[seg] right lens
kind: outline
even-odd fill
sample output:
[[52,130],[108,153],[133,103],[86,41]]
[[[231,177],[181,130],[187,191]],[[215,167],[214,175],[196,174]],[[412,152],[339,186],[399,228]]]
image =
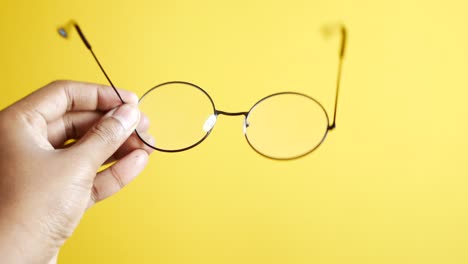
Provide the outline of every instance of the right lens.
[[277,159],[293,159],[304,155],[310,152],[320,145],[327,133],[328,129],[328,118],[324,109],[317,101],[312,98],[302,94],[290,92],[286,92],[268,96],[261,100],[250,110],[246,120],[246,126],[245,131],[248,142],[259,153],[270,158]]
[[209,133],[214,126],[215,118],[214,104],[206,92],[194,84],[183,82],[167,82],[159,85],[150,90],[140,99],[139,108],[148,118],[150,122],[150,126],[148,132],[155,140],[153,148],[164,151],[179,151],[187,149],[201,142]]

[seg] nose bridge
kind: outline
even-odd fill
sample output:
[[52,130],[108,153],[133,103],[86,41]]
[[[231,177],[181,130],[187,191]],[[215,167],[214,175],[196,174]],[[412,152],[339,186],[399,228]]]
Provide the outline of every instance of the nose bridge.
[[249,125],[247,122],[247,116],[249,112],[229,112],[217,110],[216,109],[214,115],[210,115],[212,116],[205,122],[204,128],[207,132],[212,130],[217,122],[218,117],[219,115],[232,116],[244,116],[244,120],[243,125],[244,133],[245,135],[245,130]]
[[247,117],[248,112],[228,112],[224,111],[216,110],[216,115],[220,115],[233,116],[237,116],[244,115],[242,116]]

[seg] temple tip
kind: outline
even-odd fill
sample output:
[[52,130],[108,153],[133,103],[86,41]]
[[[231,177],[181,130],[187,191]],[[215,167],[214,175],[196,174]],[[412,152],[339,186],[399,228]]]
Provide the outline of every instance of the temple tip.
[[66,30],[62,27],[59,27],[61,28],[57,28],[59,29],[57,30],[60,36],[62,36],[64,38],[68,38],[68,34]]
[[327,38],[335,34],[336,32],[345,30],[345,27],[343,23],[337,22],[339,23],[334,23],[326,24],[322,26],[320,31],[322,32],[323,36],[327,37]]

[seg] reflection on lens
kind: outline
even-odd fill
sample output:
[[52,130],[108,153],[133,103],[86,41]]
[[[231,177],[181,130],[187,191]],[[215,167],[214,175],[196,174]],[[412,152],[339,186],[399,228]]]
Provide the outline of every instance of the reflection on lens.
[[328,118],[326,112],[320,104],[310,97],[296,93],[280,93],[269,96],[263,99],[254,106],[250,111],[247,117],[245,131],[248,142],[256,151],[271,158],[280,159],[289,159],[298,157],[307,154],[321,144],[327,133],[328,129]]
[[214,106],[211,100],[206,93],[195,85],[183,82],[169,82],[157,86],[145,94],[141,99],[139,105],[140,110],[147,116],[150,122],[149,134],[155,139],[154,148],[165,151],[176,151],[191,147],[204,139],[213,127],[216,120],[214,117]]

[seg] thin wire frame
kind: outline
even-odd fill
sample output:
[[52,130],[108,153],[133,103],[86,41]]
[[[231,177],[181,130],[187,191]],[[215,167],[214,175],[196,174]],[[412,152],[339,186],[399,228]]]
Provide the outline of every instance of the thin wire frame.
[[[296,92],[282,92],[269,95],[261,99],[252,106],[248,112],[227,112],[216,109],[213,99],[210,96],[204,89],[192,83],[183,81],[171,81],[160,84],[150,89],[140,98],[140,102],[150,93],[159,87],[170,84],[182,84],[187,85],[199,90],[207,96],[213,108],[213,113],[216,117],[219,115],[235,116],[242,115],[245,117],[244,128],[244,134],[247,142],[253,150],[264,157],[276,160],[290,160],[300,158],[309,154],[318,148],[324,141],[329,131],[336,127],[336,120],[339,94],[341,81],[342,69],[347,41],[347,28],[342,24],[324,26],[323,32],[325,36],[329,36],[339,30],[341,37],[336,85],[333,117],[330,124],[330,119],[323,105],[315,99],[305,94]],[[321,140],[315,146],[305,153],[291,157],[283,158],[273,157],[259,151],[249,139],[245,130],[248,125],[247,120],[252,110],[261,103],[268,99],[280,95],[297,95],[302,96],[311,100],[319,106],[323,112],[327,121],[328,126]],[[92,47],[79,26],[74,20],[70,20],[67,24],[58,28],[57,30],[60,36],[68,39],[70,30],[75,28],[83,43],[90,52],[109,83],[123,104],[125,102],[118,91],[95,54]],[[135,132],[141,141],[150,148],[163,152],[179,152],[187,150],[197,146],[208,137],[212,130],[211,128],[202,138],[193,144],[183,148],[172,150],[159,148],[150,144],[143,139],[136,129]]]
[[[335,125],[331,126],[329,122],[329,117],[325,109],[322,104],[315,99],[305,94],[296,92],[280,92],[278,93],[272,94],[265,97],[260,100],[252,106],[247,115],[245,120],[247,121],[249,116],[253,109],[260,104],[265,101],[271,98],[276,96],[287,95],[296,95],[301,96],[308,99],[317,104],[323,113],[326,119],[327,124],[329,124],[322,137],[320,141],[313,147],[308,151],[301,154],[286,158],[281,158],[273,157],[262,152],[249,140],[248,133],[243,133],[248,143],[253,150],[264,157],[276,160],[291,160],[300,158],[305,156],[309,154],[319,147],[324,141],[329,131],[335,127]],[[249,124],[244,124],[244,128]]]

